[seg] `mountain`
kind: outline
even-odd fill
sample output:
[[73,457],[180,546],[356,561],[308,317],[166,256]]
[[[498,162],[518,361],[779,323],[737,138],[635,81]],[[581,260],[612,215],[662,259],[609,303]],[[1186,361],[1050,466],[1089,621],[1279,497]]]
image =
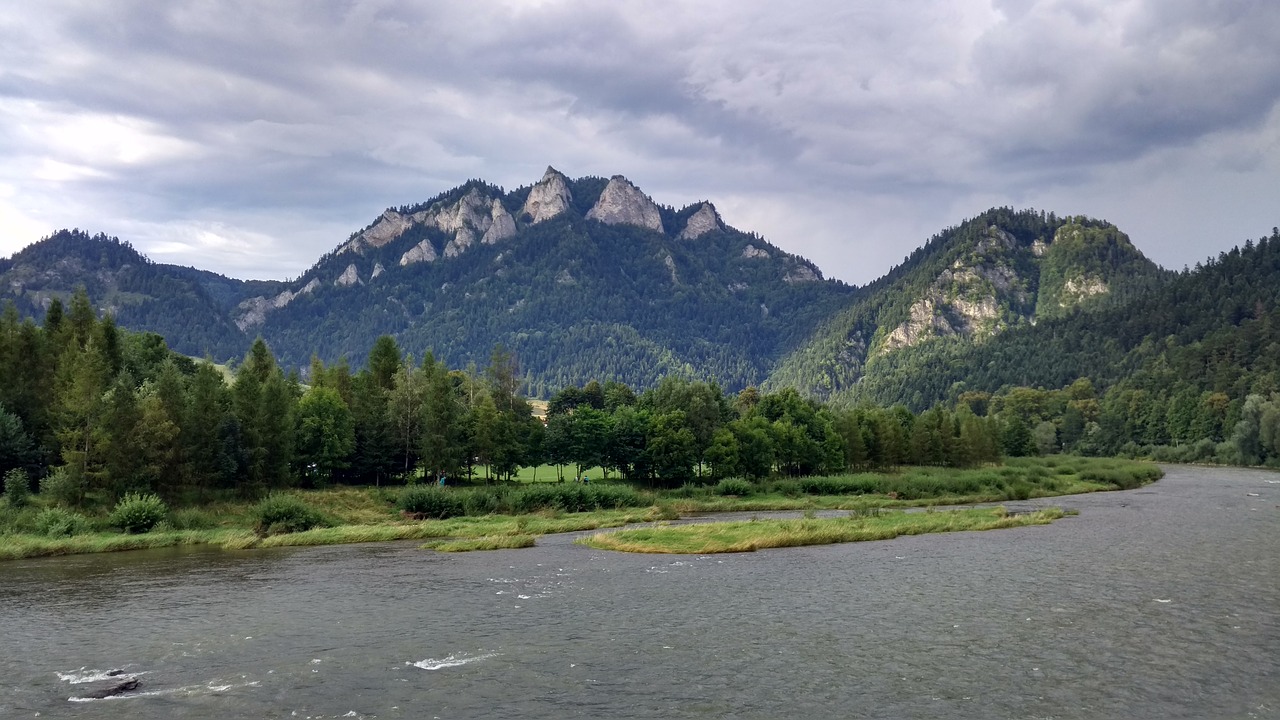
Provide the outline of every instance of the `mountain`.
[[[454,367],[486,363],[496,343],[504,345],[518,356],[530,392],[547,396],[564,385],[600,378],[646,387],[673,373],[717,379],[731,390],[763,382],[777,360],[805,341],[819,324],[857,295],[854,287],[824,279],[813,263],[726,224],[711,202],[699,202],[681,209],[659,206],[624,177],[571,179],[550,167],[538,182],[509,192],[476,179],[420,204],[387,209],[290,283],[246,283],[191,269],[152,264],[123,242],[71,232],[58,234],[0,264],[0,282],[27,312],[40,313],[53,294],[65,294],[84,283],[98,307],[115,312],[121,325],[163,333],[175,348],[225,357],[241,353],[255,335],[263,335],[284,365],[306,367],[313,352],[328,363],[345,356],[358,365],[380,334],[390,334],[417,356],[430,350]],[[156,300],[167,293],[177,310],[161,317]],[[150,278],[147,291],[138,290],[136,276]]]
[[1106,222],[1080,217],[1066,218],[1029,210],[993,209],[936,235],[888,274],[860,290],[857,299],[824,323],[812,338],[781,362],[768,381],[770,387],[793,386],[827,397],[854,399],[865,398],[882,402],[915,401],[910,388],[880,389],[881,378],[900,366],[915,367],[919,358],[934,356],[940,347],[956,347],[960,353],[996,341],[1008,331],[1079,312],[1092,312],[1124,302],[1165,280],[1168,274],[1143,256],[1118,229]]
[[0,297],[12,300],[21,315],[42,317],[55,296],[65,300],[78,286],[84,286],[98,309],[112,314],[121,326],[163,334],[172,349],[194,356],[209,355],[222,359],[243,353],[247,343],[244,333],[231,322],[230,311],[246,296],[270,291],[280,283],[272,281],[243,281],[192,268],[154,263],[136,251],[129,243],[101,234],[92,236],[80,230],[61,230],[0,262]]

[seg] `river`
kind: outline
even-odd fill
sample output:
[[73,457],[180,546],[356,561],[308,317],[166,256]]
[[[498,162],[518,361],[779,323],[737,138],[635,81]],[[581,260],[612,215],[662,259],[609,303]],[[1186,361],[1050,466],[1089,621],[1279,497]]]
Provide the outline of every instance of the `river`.
[[[1280,473],[1171,467],[1163,480],[1138,490],[1038,501],[1081,511],[1049,526],[715,556],[662,556],[606,553],[572,543],[573,536],[544,537],[532,549],[443,555],[406,543],[234,552],[174,549],[0,563],[0,718],[568,718],[1237,718],[1280,717]],[[140,679],[138,691],[109,700],[79,700],[114,668]]]

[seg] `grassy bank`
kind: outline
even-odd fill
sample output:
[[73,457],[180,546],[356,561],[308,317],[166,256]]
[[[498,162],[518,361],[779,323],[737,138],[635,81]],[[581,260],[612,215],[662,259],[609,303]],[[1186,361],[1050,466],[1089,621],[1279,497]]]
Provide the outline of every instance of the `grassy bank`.
[[987,530],[1047,524],[1064,516],[1062,509],[1050,508],[1027,514],[1010,515],[1002,507],[938,512],[909,513],[898,511],[870,516],[855,514],[847,518],[778,520],[759,520],[652,527],[601,533],[579,539],[578,543],[599,549],[641,553],[700,554],[747,552],[762,549],[892,539],[899,536],[932,533]]
[[189,545],[210,545],[230,549],[337,544],[402,540],[442,540],[526,536],[617,527],[631,523],[667,519],[698,512],[840,509],[852,511],[1016,500],[1135,487],[1159,478],[1162,472],[1152,464],[1122,460],[1053,457],[1011,460],[1004,466],[966,470],[911,468],[892,474],[859,474],[752,482],[735,480],[656,491],[619,484],[540,483],[438,488],[432,486],[339,488],[285,493],[270,503],[217,498],[170,510],[166,519],[148,533],[125,534],[109,526],[107,507],[80,512],[56,508],[44,498],[34,495],[27,507],[15,508],[0,500],[0,560]]

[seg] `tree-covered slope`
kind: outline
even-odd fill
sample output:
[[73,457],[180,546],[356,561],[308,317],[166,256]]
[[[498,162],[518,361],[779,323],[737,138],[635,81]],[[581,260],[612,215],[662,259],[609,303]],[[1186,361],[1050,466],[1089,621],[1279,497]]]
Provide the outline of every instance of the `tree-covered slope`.
[[0,299],[10,299],[21,314],[41,318],[55,296],[66,301],[78,287],[84,286],[98,310],[112,314],[121,326],[163,334],[175,350],[191,355],[210,354],[222,360],[241,352],[247,338],[229,319],[229,311],[246,293],[267,291],[279,283],[239,281],[197,269],[154,263],[136,251],[129,243],[101,234],[92,236],[80,230],[61,230],[0,262]]
[[[881,377],[899,367],[935,369],[928,363],[946,347],[960,354],[999,342],[1008,332],[1080,309],[1096,310],[1122,303],[1165,275],[1139,252],[1119,230],[1107,223],[1082,217],[1062,218],[1032,210],[993,209],[935,236],[884,277],[861,289],[857,299],[823,324],[811,339],[780,363],[768,382],[771,387],[792,386],[826,397],[858,397],[879,386]],[[886,390],[879,399],[915,402],[917,390],[913,386],[896,395]]]
[[[276,308],[272,297],[244,305],[240,319],[250,332],[261,332],[286,364],[305,364],[312,352],[329,362],[343,355],[362,358],[379,334],[389,333],[416,354],[430,349],[451,365],[482,364],[499,342],[516,353],[532,393],[546,396],[563,386],[600,378],[648,388],[670,373],[714,379],[733,389],[762,382],[777,359],[804,340],[820,322],[847,302],[855,290],[837,282],[825,281],[811,263],[724,224],[708,202],[678,210],[656,206],[622,178],[570,180],[550,170],[541,183],[509,193],[477,181],[418,205],[392,209],[324,258],[292,285],[287,302]],[[562,191],[563,206],[551,213],[546,198]]]

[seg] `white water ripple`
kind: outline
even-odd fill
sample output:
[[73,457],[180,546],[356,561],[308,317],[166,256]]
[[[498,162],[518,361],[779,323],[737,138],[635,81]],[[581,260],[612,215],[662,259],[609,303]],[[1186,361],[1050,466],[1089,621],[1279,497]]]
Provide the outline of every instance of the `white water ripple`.
[[441,659],[428,658],[417,662],[406,662],[407,665],[430,671],[459,666],[483,660],[497,656],[500,653],[489,653],[477,655],[469,655],[465,653],[455,653]]

